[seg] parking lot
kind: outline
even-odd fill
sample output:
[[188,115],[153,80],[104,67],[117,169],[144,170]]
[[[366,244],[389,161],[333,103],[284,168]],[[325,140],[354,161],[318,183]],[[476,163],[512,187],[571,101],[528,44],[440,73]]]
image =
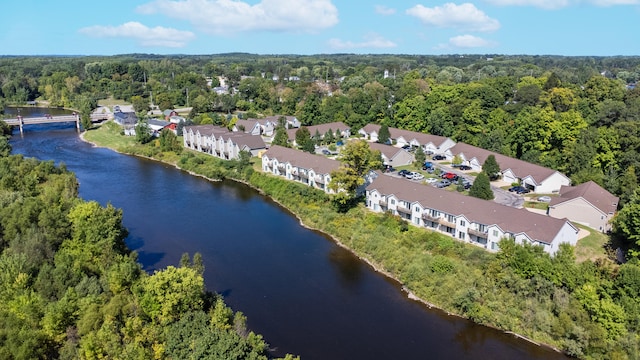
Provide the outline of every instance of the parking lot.
[[[494,194],[494,202],[516,208],[522,208],[524,203],[523,195],[507,191],[502,188],[510,185],[510,184],[497,180],[490,184]],[[440,177],[429,174],[426,170],[416,170],[407,170],[407,171],[421,174],[424,178],[415,178],[412,176],[409,178],[400,174],[398,170],[384,173],[387,175],[400,178],[404,178],[408,181],[419,182],[444,189],[450,186],[456,186],[458,181],[453,181],[448,185],[442,186],[441,179]],[[475,176],[469,174],[469,173],[450,166],[447,164],[442,164],[436,161],[432,161],[434,169],[439,169],[439,174],[452,173],[462,178],[470,184],[475,180]]]

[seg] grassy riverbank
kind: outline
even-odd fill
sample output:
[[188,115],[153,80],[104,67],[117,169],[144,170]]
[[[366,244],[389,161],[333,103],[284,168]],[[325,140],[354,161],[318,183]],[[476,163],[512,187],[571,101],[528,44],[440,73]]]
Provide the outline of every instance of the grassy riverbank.
[[[407,225],[404,221],[392,215],[371,213],[361,205],[344,214],[334,211],[328,196],[321,191],[265,174],[251,167],[237,168],[235,162],[223,161],[210,156],[185,150],[178,154],[161,152],[156,144],[138,145],[134,140],[120,135],[117,127],[107,124],[100,129],[84,133],[85,140],[125,153],[153,158],[170,163],[180,168],[212,179],[229,178],[244,182],[262,191],[298,216],[304,225],[325,232],[377,269],[398,280],[417,297],[448,312],[466,317],[476,322],[520,334],[534,341],[561,349],[574,356],[597,359],[604,358],[638,359],[640,340],[637,333],[640,303],[620,296],[616,291],[620,285],[616,275],[620,270],[607,261],[577,263],[572,248],[565,248],[553,259],[535,248],[515,246],[505,242],[500,253],[492,254],[444,235]],[[629,264],[630,271],[640,267]]]

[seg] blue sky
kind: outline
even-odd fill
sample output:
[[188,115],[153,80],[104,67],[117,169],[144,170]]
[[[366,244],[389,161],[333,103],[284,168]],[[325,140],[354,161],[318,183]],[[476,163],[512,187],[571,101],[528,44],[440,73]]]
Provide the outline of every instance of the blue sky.
[[109,55],[133,53],[168,54],[214,54],[232,52],[245,52],[259,54],[300,54],[305,55],[333,53],[438,55],[443,54],[517,54],[582,56],[640,55],[640,0],[482,0],[466,2],[407,0],[126,0],[95,1],[3,0],[2,8],[3,20],[0,29],[0,55]]

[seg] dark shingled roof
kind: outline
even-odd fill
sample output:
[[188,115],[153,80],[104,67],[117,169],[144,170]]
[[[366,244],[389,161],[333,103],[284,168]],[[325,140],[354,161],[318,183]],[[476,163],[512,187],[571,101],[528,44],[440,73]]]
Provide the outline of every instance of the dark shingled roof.
[[591,181],[575,186],[561,186],[559,193],[559,197],[552,198],[549,206],[554,206],[578,198],[582,198],[604,213],[606,214],[613,213],[617,210],[617,206],[619,202],[619,198],[610,193],[593,181]]
[[287,162],[297,167],[307,169],[313,169],[318,174],[328,174],[339,168],[341,163],[339,161],[327,158],[323,156],[312,154],[298,150],[284,147],[277,145],[272,145],[263,156],[267,156],[271,159],[276,159],[281,163],[285,163]]
[[493,202],[440,189],[427,185],[420,184],[380,174],[367,188],[368,191],[376,190],[385,196],[395,195],[398,199],[411,202],[418,202],[424,207],[437,210],[454,216],[463,215],[471,222],[487,225],[498,225],[503,231],[515,234],[524,233],[532,239],[549,245],[561,229],[566,223],[568,219],[558,219],[520,209],[510,207]]
[[553,169],[548,168],[504,155],[474,146],[464,143],[456,143],[450,150],[453,155],[463,153],[468,161],[469,160],[474,157],[478,159],[479,163],[483,164],[490,154],[494,156],[501,170],[504,171],[509,169],[520,179],[530,176],[539,184],[558,171]]
[[[447,137],[424,133],[400,129],[388,127],[391,139],[396,139],[402,136],[406,141],[410,141],[416,139],[421,145],[425,145],[431,143],[438,147],[444,143],[447,139]],[[370,133],[374,131],[378,134],[381,127],[381,125],[375,124],[368,124],[362,128],[365,132]]]
[[[324,136],[327,131],[332,130],[335,134],[337,130],[341,132],[350,129],[350,127],[341,122],[331,122],[333,123],[328,123],[309,126],[304,126],[310,131],[310,136],[314,136],[317,130],[320,135]],[[293,141],[295,138],[295,134],[298,128],[294,128],[292,129],[288,129],[287,132],[289,140]]]

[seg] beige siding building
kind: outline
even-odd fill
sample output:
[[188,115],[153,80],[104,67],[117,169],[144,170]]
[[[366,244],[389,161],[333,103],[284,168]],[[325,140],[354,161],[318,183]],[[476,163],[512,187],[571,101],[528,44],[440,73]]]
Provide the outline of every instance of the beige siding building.
[[618,207],[619,198],[608,192],[593,181],[591,181],[573,187],[569,186],[563,186],[560,190],[560,197],[552,198],[548,212],[550,216],[558,218],[567,218],[573,221],[603,232],[607,232],[611,230],[611,220],[614,216]]

